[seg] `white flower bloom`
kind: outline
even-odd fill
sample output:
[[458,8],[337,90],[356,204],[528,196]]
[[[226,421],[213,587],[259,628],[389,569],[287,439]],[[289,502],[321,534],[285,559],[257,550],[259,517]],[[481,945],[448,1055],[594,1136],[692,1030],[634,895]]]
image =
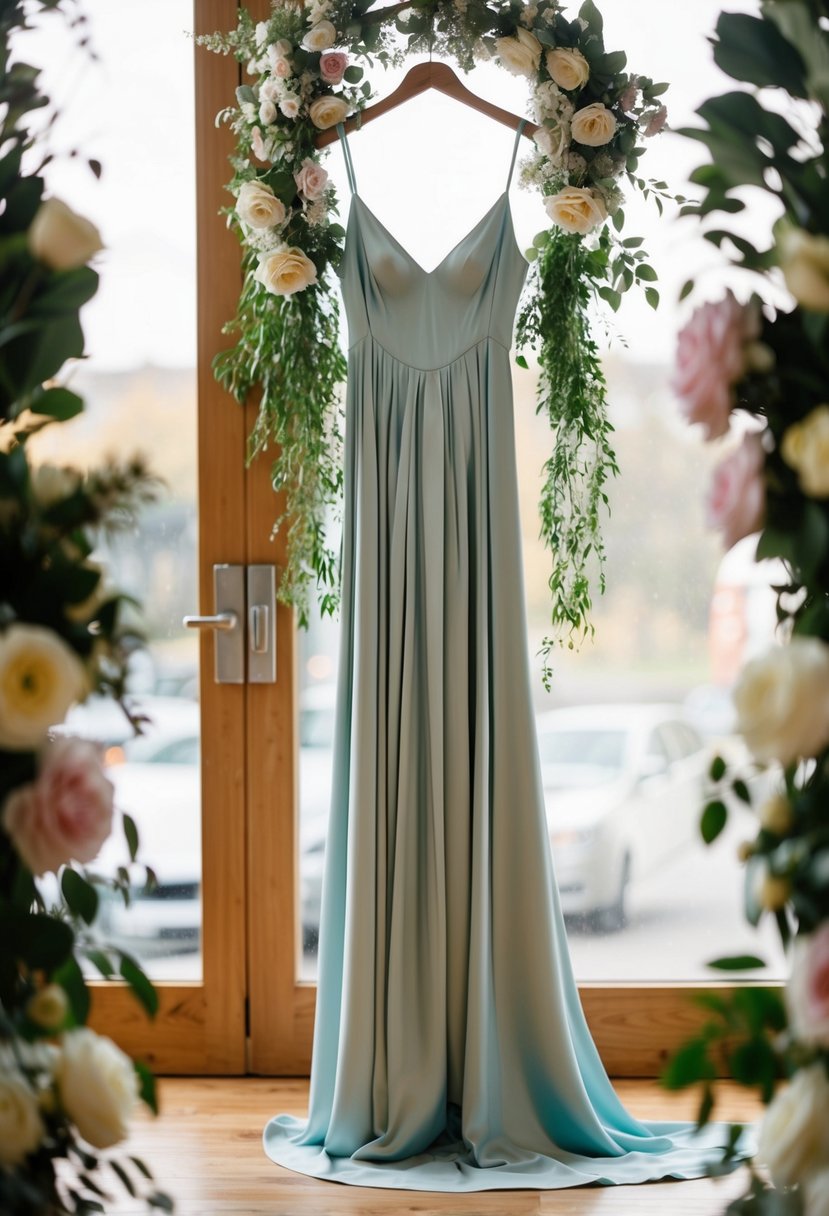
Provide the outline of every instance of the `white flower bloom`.
[[777,241],[779,262],[788,288],[798,303],[808,310],[820,312],[829,312],[829,238],[822,235],[814,235],[802,229],[789,226],[782,229]]
[[284,86],[281,80],[270,75],[260,86],[259,92],[260,99],[275,102],[277,101]]
[[495,43],[497,55],[505,68],[514,75],[533,76],[538,70],[542,49],[541,44],[533,34],[522,27],[518,27],[514,36],[498,38]]
[[801,1182],[812,1172],[826,1165],[829,1155],[829,1082],[822,1064],[813,1064],[796,1072],[791,1082],[778,1092],[766,1112],[761,1128],[758,1146],[758,1161],[768,1167],[775,1185],[782,1188]]
[[45,1131],[38,1105],[37,1095],[24,1075],[19,1071],[10,1053],[4,1053],[4,1058],[0,1062],[0,1165],[11,1169],[21,1164],[25,1157],[36,1149],[42,1141]]
[[823,500],[829,498],[829,404],[821,404],[813,409],[804,419],[788,427],[782,438],[781,453],[785,462],[797,472],[801,491],[810,497]]
[[829,1166],[808,1174],[803,1180],[801,1186],[806,1216],[829,1216]]
[[256,44],[259,48],[266,45],[268,37],[268,22],[264,21],[260,21],[256,24],[255,31],[255,38]]
[[245,224],[255,229],[270,228],[284,223],[286,216],[286,210],[282,201],[275,196],[272,188],[265,183],[257,180],[243,182],[236,203],[236,211]]
[[550,160],[553,165],[559,166],[569,147],[570,141],[570,134],[566,123],[561,123],[552,127],[544,126],[538,128],[534,135],[534,141],[539,150]]
[[545,57],[547,68],[554,82],[563,89],[572,91],[582,87],[588,81],[590,74],[590,68],[587,60],[579,50],[573,49],[558,48],[547,52]]
[[240,109],[243,116],[248,122],[255,122],[257,117],[257,110],[256,105],[252,102],[246,101],[241,104]]
[[63,1026],[69,1010],[68,1001],[63,988],[59,984],[52,983],[45,985],[32,995],[26,1007],[26,1015],[32,1023],[47,1031],[57,1031]]
[[13,624],[0,634],[0,748],[25,751],[39,748],[45,740],[49,728],[62,722],[72,704],[88,693],[88,681],[81,660],[58,635],[46,627],[23,624]]
[[279,108],[283,115],[290,119],[294,119],[298,117],[300,109],[300,99],[295,93],[286,93],[281,99],[279,103]]
[[829,741],[829,646],[817,638],[794,637],[784,646],[775,646],[746,664],[735,686],[733,699],[737,712],[737,729],[756,758],[761,761],[778,760],[785,765],[800,758],[816,756]]
[[82,1138],[95,1148],[106,1149],[121,1141],[128,1135],[128,1124],[138,1100],[139,1084],[132,1061],[109,1039],[98,1035],[86,1027],[70,1031],[63,1036],[61,1057],[56,1072],[60,1102],[70,1119],[75,1123]]
[[81,487],[82,476],[76,469],[44,463],[33,469],[31,473],[31,487],[33,495],[39,507],[45,510],[71,496]]
[[545,208],[552,221],[564,230],[571,233],[586,234],[601,224],[608,217],[603,198],[597,191],[573,186],[569,186],[545,200]]
[[89,262],[92,257],[103,248],[100,234],[95,225],[75,212],[59,199],[51,197],[40,205],[29,228],[27,240],[29,249],[34,258],[55,270],[61,271],[79,268]]
[[287,296],[305,289],[316,281],[316,267],[300,248],[288,247],[262,259],[254,276],[267,290],[276,295]]
[[265,126],[270,125],[276,120],[277,114],[277,109],[273,102],[268,100],[263,100],[260,105],[259,110],[259,120]]
[[312,52],[321,52],[329,49],[334,46],[337,38],[337,33],[333,24],[329,21],[324,19],[312,27],[306,34],[302,44],[305,49]]
[[326,94],[316,99],[309,107],[309,115],[314,125],[322,131],[343,122],[348,115],[350,110],[348,103],[341,97],[333,94]]
[[575,141],[586,146],[595,147],[602,146],[610,142],[617,130],[617,120],[611,111],[601,103],[596,102],[584,107],[575,113],[572,122],[572,136]]

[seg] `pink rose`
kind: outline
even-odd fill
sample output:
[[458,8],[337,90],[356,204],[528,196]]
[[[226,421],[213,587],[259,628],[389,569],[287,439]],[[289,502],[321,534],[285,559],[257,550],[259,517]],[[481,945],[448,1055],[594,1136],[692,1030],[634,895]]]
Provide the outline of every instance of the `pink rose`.
[[251,145],[254,156],[260,161],[265,162],[269,159],[263,135],[259,127],[256,126],[251,129]]
[[762,475],[764,464],[764,452],[760,436],[755,432],[744,437],[739,447],[715,467],[707,503],[707,523],[710,528],[721,531],[726,551],[743,538],[759,530],[763,524],[765,512],[765,487]]
[[725,298],[717,304],[708,303],[697,309],[679,334],[675,370],[672,386],[679,398],[681,411],[689,423],[701,423],[704,427],[707,441],[722,436],[728,431],[730,412],[735,402],[734,387],[746,372],[748,363],[747,347],[760,333],[760,315],[756,304],[740,305],[729,290]]
[[331,85],[336,85],[340,83],[343,77],[345,70],[348,65],[348,57],[344,52],[331,51],[321,54],[320,63],[320,73],[323,81]]
[[97,748],[85,740],[62,738],[47,745],[42,755],[39,775],[33,783],[16,788],[7,798],[2,813],[2,824],[24,863],[33,874],[39,876],[72,860],[87,863],[93,860],[110,834],[113,814],[113,786],[103,773]]
[[326,170],[310,158],[305,158],[302,163],[300,170],[294,176],[298,191],[309,200],[314,200],[320,197],[325,190],[328,180],[328,174]]
[[668,115],[667,109],[663,104],[658,109],[651,114],[645,127],[643,133],[645,137],[652,137],[662,132],[667,123]]
[[274,62],[271,69],[273,76],[282,80],[288,79],[293,73],[293,68],[290,62],[283,58],[277,58]]
[[794,945],[791,976],[787,988],[787,1002],[791,1027],[796,1038],[807,1044],[829,1048],[829,923],[825,923],[811,935],[798,937]]

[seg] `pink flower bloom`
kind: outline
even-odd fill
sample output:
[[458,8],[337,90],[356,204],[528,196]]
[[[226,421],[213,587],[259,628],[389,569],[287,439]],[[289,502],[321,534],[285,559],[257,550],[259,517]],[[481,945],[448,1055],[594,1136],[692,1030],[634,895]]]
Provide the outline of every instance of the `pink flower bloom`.
[[251,129],[251,145],[254,156],[263,163],[269,160],[263,135],[259,127],[256,126]]
[[723,436],[728,430],[730,413],[735,401],[734,386],[747,373],[747,346],[760,335],[760,315],[756,304],[740,305],[729,290],[725,298],[717,304],[708,303],[697,309],[679,334],[675,370],[672,386],[680,401],[681,411],[689,423],[699,423],[704,426],[706,440]]
[[344,52],[330,51],[322,54],[320,60],[320,73],[323,81],[331,85],[339,84],[348,65],[348,57]]
[[37,877],[72,860],[87,863],[93,860],[110,834],[113,814],[113,785],[104,775],[97,749],[92,743],[78,739],[62,738],[49,744],[42,755],[39,775],[33,783],[16,788],[7,798],[2,813],[2,825],[27,868]]
[[645,137],[652,137],[662,132],[667,123],[668,115],[667,109],[663,104],[658,109],[651,114],[643,132]]
[[273,63],[271,69],[273,76],[278,79],[284,80],[289,78],[293,73],[293,68],[291,64],[287,59],[281,58],[277,58]]
[[739,447],[715,467],[707,503],[707,523],[710,528],[721,531],[725,548],[729,549],[743,538],[761,529],[765,513],[765,487],[763,478],[764,452],[760,436],[754,432],[744,437]]
[[626,113],[632,110],[636,103],[638,96],[639,89],[637,77],[633,77],[625,90],[621,96],[619,102],[620,108]]
[[294,175],[298,191],[309,201],[315,200],[321,196],[325,189],[328,181],[328,174],[326,170],[310,158],[305,158],[302,163],[301,170]]
[[787,989],[787,1001],[791,1026],[796,1038],[807,1044],[829,1048],[829,923],[824,923],[813,934],[797,938],[793,952],[792,972]]

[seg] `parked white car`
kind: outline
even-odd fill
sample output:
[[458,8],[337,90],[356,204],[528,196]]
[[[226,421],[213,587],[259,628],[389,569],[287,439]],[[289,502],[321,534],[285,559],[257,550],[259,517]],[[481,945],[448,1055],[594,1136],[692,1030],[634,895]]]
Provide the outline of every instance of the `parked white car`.
[[631,883],[647,875],[696,838],[710,754],[678,706],[647,704],[587,705],[551,711],[537,718],[538,741],[549,830],[562,907],[565,914],[589,917],[593,925],[605,930],[624,927],[627,916],[627,900]]

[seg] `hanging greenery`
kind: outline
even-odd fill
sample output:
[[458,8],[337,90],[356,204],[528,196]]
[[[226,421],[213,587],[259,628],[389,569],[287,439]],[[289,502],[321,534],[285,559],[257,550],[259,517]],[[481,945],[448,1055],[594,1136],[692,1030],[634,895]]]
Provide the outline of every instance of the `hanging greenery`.
[[216,120],[229,123],[237,139],[229,188],[236,202],[227,212],[244,248],[245,283],[236,316],[227,327],[236,344],[216,358],[216,377],[241,402],[257,387],[261,400],[248,456],[274,449],[273,486],[285,492],[285,513],[274,526],[289,528],[288,562],[279,591],[305,624],[314,592],[323,612],[335,612],[339,599],[339,562],[325,536],[331,515],[339,510],[342,487],[342,414],[340,388],[347,372],[338,339],[339,319],[335,280],[345,234],[338,218],[337,201],[316,142],[320,133],[360,113],[374,93],[364,68],[401,62],[408,53],[427,51],[454,59],[464,72],[490,58],[528,81],[535,131],[533,152],[522,168],[522,184],[539,190],[551,225],[537,236],[526,256],[535,263],[518,321],[518,344],[537,353],[540,369],[538,409],[548,415],[554,436],[540,507],[543,537],[554,555],[551,579],[553,637],[544,640],[545,679],[549,679],[549,652],[564,631],[570,642],[590,632],[590,561],[598,559],[600,588],[604,585],[601,521],[608,478],[617,472],[598,350],[590,331],[589,312],[597,295],[615,311],[628,288],[641,284],[652,307],[660,301],[640,238],[622,239],[624,184],[660,201],[667,186],[638,176],[643,138],[658,134],[667,122],[662,85],[627,71],[625,53],[605,50],[601,14],[590,0],[570,19],[555,0],[524,5],[496,0],[418,0],[371,11],[370,0],[308,0],[303,4],[274,3],[269,20],[256,23],[244,8],[233,31],[200,37],[201,44],[244,62],[251,80]]

